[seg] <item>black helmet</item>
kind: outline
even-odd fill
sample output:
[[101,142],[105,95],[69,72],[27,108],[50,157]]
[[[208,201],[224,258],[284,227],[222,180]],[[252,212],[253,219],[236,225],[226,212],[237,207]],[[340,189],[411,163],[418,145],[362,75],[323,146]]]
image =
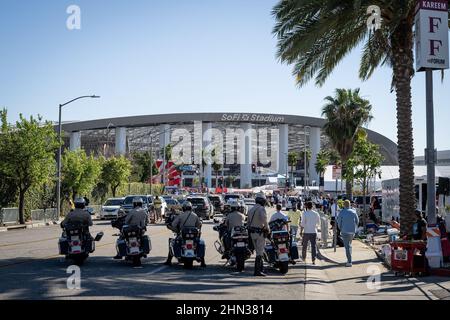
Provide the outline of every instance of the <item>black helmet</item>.
[[187,211],[191,211],[192,209],[192,203],[189,201],[185,201],[182,206],[182,210],[185,212]]
[[75,208],[80,209],[85,209],[86,203],[84,198],[79,197],[74,200],[74,204]]
[[262,205],[260,206],[265,206],[267,199],[266,201],[266,196],[264,194],[260,193],[256,195],[255,200],[256,203]]
[[143,205],[143,199],[140,197],[134,197],[133,200],[133,206],[136,207],[140,206],[141,208]]

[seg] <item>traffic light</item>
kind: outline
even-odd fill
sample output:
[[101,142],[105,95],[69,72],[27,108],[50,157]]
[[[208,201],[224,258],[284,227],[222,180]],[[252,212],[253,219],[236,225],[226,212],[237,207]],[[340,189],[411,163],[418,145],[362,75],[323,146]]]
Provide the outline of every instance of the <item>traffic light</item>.
[[257,169],[256,165],[257,164],[252,164],[252,173],[256,173],[256,167]]

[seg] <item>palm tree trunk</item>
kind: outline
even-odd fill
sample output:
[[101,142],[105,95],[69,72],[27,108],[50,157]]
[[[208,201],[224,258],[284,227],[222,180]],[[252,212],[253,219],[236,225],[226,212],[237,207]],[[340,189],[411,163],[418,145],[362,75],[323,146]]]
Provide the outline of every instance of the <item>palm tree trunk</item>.
[[[346,194],[348,199],[351,200],[352,200],[353,196],[353,184],[351,180],[346,178],[345,180],[346,182]],[[342,160],[342,174],[344,177],[347,176],[347,170],[349,169],[346,163],[347,160]]]
[[413,23],[411,18],[411,21],[406,20],[402,22],[393,35],[392,39],[394,83],[396,92],[397,108],[398,151],[400,182],[400,207],[401,233],[404,235],[411,235],[415,217],[414,213],[415,207],[414,178],[414,153],[413,140],[412,117],[411,86],[411,80],[414,74],[413,59],[413,36],[412,29]]
[[25,224],[24,214],[25,202],[25,194],[26,190],[20,189],[19,192],[19,223],[23,225],[24,224]]

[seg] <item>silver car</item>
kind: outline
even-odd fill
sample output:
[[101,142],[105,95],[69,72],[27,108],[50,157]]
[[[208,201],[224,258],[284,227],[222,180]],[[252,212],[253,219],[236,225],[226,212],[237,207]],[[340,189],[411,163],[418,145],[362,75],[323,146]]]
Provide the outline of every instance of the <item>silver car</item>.
[[120,209],[122,204],[123,204],[124,198],[110,198],[106,200],[106,201],[101,207],[99,214],[99,218],[102,220],[107,219],[117,219],[119,210]]

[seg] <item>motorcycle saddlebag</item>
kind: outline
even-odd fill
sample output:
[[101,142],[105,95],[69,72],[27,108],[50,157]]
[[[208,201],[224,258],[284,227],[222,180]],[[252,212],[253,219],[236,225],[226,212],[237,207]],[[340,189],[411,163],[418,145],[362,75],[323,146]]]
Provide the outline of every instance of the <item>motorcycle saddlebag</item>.
[[66,238],[60,238],[58,243],[59,247],[59,251],[60,255],[67,255],[69,252],[69,244]]
[[145,234],[142,238],[142,245],[143,253],[145,254],[149,254],[151,250],[151,243],[150,238],[146,235]]
[[205,257],[205,253],[206,249],[205,242],[202,240],[201,239],[198,243],[197,248],[197,257],[199,258],[203,258]]
[[290,251],[291,259],[294,260],[298,260],[299,258],[299,253],[297,243],[293,242],[291,246]]
[[123,256],[127,256],[127,245],[125,240],[121,239],[117,241],[117,246],[116,244],[117,252],[118,254],[123,257]]

